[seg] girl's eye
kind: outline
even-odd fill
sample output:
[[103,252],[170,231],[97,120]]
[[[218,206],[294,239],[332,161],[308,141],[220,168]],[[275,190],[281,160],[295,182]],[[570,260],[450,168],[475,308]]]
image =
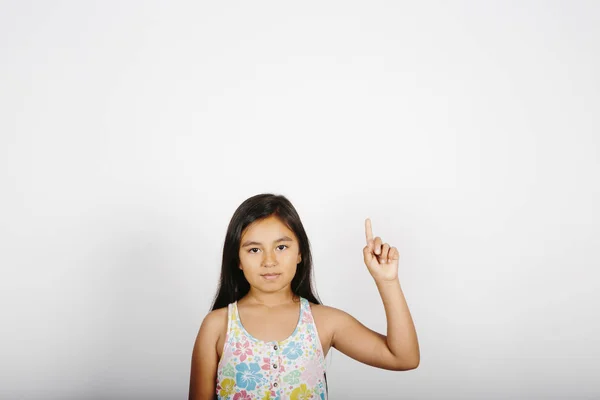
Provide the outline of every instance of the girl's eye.
[[[259,249],[257,248],[252,248],[248,250],[249,253],[256,254]],[[276,247],[279,248],[283,247],[283,248],[279,250],[285,250],[283,249],[288,248],[288,246],[283,244]]]

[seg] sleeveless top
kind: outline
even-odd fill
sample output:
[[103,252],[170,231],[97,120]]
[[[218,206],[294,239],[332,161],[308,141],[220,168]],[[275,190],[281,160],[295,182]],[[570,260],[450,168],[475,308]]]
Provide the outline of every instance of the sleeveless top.
[[246,331],[240,320],[236,302],[228,305],[228,317],[227,332],[222,356],[218,363],[216,389],[217,400],[306,400],[310,399],[321,400],[327,399],[325,372],[325,362],[321,345],[308,300],[301,297],[299,320],[293,333],[284,341],[262,341],[255,338]]

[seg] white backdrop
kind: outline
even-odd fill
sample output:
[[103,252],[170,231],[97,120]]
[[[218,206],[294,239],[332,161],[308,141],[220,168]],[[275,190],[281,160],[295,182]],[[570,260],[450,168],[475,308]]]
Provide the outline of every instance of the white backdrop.
[[377,2],[338,1],[310,2],[2,1],[0,13],[0,308],[0,399],[187,399],[192,345],[216,289],[225,230],[235,208],[246,198],[263,191],[284,194],[296,205],[312,243],[318,292],[325,303],[351,313],[369,327],[385,333],[385,316],[378,294],[362,260],[365,217],[372,217],[374,232],[401,250],[400,277],[419,335],[422,359],[418,370],[392,373],[362,365],[333,350],[327,364],[331,399],[588,399],[600,397],[598,375],[599,344],[600,135],[600,3],[595,1]]

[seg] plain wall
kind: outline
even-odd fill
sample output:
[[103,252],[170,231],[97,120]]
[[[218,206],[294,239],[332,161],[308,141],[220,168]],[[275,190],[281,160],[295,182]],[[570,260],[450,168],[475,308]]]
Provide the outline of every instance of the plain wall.
[[312,244],[317,288],[324,303],[343,309],[382,334],[387,327],[382,302],[362,259],[365,217],[372,218],[374,233],[400,250],[400,279],[420,338],[421,364],[415,371],[393,372],[367,367],[333,350],[327,362],[331,399],[590,399],[600,397],[598,374],[599,344],[600,142],[600,3],[592,1],[312,2],[2,1],[0,13],[0,399],[187,399],[192,346],[216,290],[224,235],[230,218],[239,203],[258,192],[284,193],[298,209]]

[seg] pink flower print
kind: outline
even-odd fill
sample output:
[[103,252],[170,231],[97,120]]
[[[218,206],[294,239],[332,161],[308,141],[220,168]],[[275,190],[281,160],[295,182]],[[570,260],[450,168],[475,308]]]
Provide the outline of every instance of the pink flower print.
[[233,351],[233,355],[240,356],[240,361],[244,362],[248,355],[253,355],[252,349],[250,348],[250,344],[247,340],[243,342],[237,342],[235,345],[235,350]]
[[242,390],[241,392],[235,394],[233,398],[233,400],[252,400],[252,399],[248,393],[247,394],[246,390]]
[[222,357],[226,359],[230,359],[233,355],[232,349],[230,344],[226,342],[225,349],[224,353]]
[[304,313],[302,320],[302,322],[307,323],[311,323],[313,322],[313,318],[312,318],[311,314],[307,313]]
[[266,370],[267,371],[269,370],[271,366],[270,365],[270,359],[265,357],[264,359],[263,357],[263,365],[261,367],[262,370]]
[[322,368],[320,364],[316,358],[312,358],[306,365],[306,369],[302,372],[301,377],[302,381],[306,383],[310,387],[314,387],[319,379],[320,376],[323,372]]

